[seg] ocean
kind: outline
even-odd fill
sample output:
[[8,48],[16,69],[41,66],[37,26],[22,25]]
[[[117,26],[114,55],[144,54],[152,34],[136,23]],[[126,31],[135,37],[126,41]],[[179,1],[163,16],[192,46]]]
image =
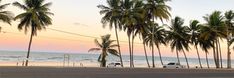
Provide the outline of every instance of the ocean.
[[[61,63],[61,66],[73,66],[92,67],[99,67],[99,63],[98,63],[97,59],[99,55],[90,53],[91,54],[76,54],[60,53],[56,53],[50,52],[52,53],[46,52],[31,52],[29,61],[32,62],[38,62],[43,63],[43,62],[47,63],[54,62]],[[26,57],[26,53],[28,52],[18,51],[0,51],[0,66],[2,62],[11,62],[20,63],[24,61]],[[147,67],[147,62],[146,64],[145,56],[134,56],[134,63],[135,67]],[[199,63],[197,58],[188,58],[188,59],[190,66],[190,67],[194,67],[199,66]],[[177,61],[176,57],[162,57],[164,65],[170,62],[175,62]],[[118,57],[110,55],[107,58],[107,64],[109,63],[116,62],[120,62]],[[121,56],[123,57],[124,67],[129,67],[129,57],[130,56],[126,55]],[[162,67],[159,57],[157,57],[156,55],[155,60],[156,67],[160,68]],[[205,58],[201,58],[201,60],[203,67],[207,67]],[[214,67],[214,61],[213,59],[209,59],[209,61],[210,67]],[[182,57],[180,58],[182,66],[183,65],[187,65],[186,64],[184,57]],[[150,64],[152,63],[151,58],[151,56],[148,56]],[[223,60],[223,66],[226,66],[226,60]],[[234,62],[233,60],[232,62]]]

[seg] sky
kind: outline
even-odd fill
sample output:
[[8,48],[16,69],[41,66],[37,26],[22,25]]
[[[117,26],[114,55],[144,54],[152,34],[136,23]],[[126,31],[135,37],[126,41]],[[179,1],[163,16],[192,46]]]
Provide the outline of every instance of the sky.
[[[52,2],[51,10],[54,14],[54,16],[51,16],[53,20],[53,25],[48,26],[46,30],[39,31],[37,36],[33,37],[32,47],[32,51],[48,52],[75,53],[89,53],[87,52],[90,48],[95,47],[94,38],[83,37],[81,36],[68,34],[54,31],[49,28],[66,31],[78,34],[90,36],[99,37],[106,34],[111,34],[113,39],[115,39],[114,31],[110,30],[108,27],[104,29],[101,22],[100,22],[102,15],[99,14],[100,9],[96,6],[100,4],[105,4],[106,0],[46,0],[46,2]],[[173,1],[166,3],[171,6],[172,10],[171,9],[172,18],[179,16],[185,19],[185,25],[188,25],[190,20],[196,19],[203,23],[204,23],[202,16],[209,14],[216,10],[224,12],[228,10],[234,10],[234,0],[171,0]],[[29,34],[25,34],[25,32],[17,30],[17,24],[20,22],[17,20],[13,22],[11,26],[0,22],[0,26],[2,27],[2,31],[4,31],[7,33],[0,33],[0,50],[21,51],[27,51],[28,44],[29,40]],[[125,32],[120,31],[119,35],[120,40],[121,50],[124,54],[128,54],[128,50],[127,37]],[[140,40],[137,37],[135,42],[136,42],[134,51],[136,55],[143,55],[143,47]],[[175,56],[175,52],[171,51],[170,46],[160,46],[163,56]],[[23,12],[22,10],[14,6],[10,5],[5,10],[11,11],[16,15]],[[196,57],[196,52],[191,45],[191,50],[187,53],[189,57]],[[1,4],[6,3],[11,3],[17,1],[22,2],[22,0],[2,0]],[[225,58],[226,47],[225,43],[222,44],[222,49],[224,53],[223,55]],[[199,52],[202,53],[201,57],[205,57],[203,52],[201,51]],[[212,52],[210,52],[209,57],[212,57]],[[150,49],[147,49],[148,53],[150,54]],[[180,55],[182,56],[182,52]],[[157,49],[156,52],[157,54]]]

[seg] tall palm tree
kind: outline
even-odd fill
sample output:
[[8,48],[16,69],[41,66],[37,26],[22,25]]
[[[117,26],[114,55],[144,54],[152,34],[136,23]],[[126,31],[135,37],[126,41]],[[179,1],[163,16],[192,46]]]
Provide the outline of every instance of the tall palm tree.
[[38,29],[39,31],[43,29],[46,29],[46,25],[47,26],[52,24],[52,20],[49,15],[53,15],[54,14],[48,11],[50,11],[49,7],[53,4],[51,2],[47,3],[45,3],[45,0],[23,0],[23,4],[22,4],[18,2],[14,2],[13,5],[20,8],[21,9],[25,11],[17,16],[13,19],[18,20],[19,18],[20,22],[18,25],[18,29],[21,30],[25,30],[25,32],[29,32],[28,31],[31,27],[31,34],[29,44],[27,55],[27,59],[25,65],[26,66],[28,66],[28,60],[30,53],[32,40],[33,36],[36,36],[37,34]]
[[[122,29],[122,25],[120,25],[121,11],[121,7],[120,0],[107,0],[107,6],[103,5],[98,5],[98,9],[99,8],[101,9],[100,13],[101,15],[105,14],[104,15],[102,18],[101,22],[103,23],[103,27],[105,27],[108,22],[109,24],[109,26],[112,30],[113,25],[115,29],[116,41],[117,39],[117,44],[120,45],[119,42],[118,33],[118,29],[122,30],[120,29]],[[122,55],[121,53],[120,46],[118,46],[118,49],[120,57],[121,66],[123,67]]]
[[[209,54],[208,49],[209,49],[213,47],[212,40],[213,39],[208,39],[206,40],[199,36],[198,40],[198,44],[199,44],[201,49],[205,52],[206,57],[207,67],[210,68],[208,58],[208,52]],[[205,30],[204,32],[201,28],[201,33],[205,32]]]
[[143,42],[144,52],[147,64],[150,69],[150,66],[147,53],[146,48],[146,44],[144,39]]
[[210,15],[204,16],[203,18],[205,19],[206,23],[202,28],[202,29],[206,31],[202,33],[201,32],[201,37],[204,37],[205,40],[209,39],[213,39],[212,42],[213,40],[213,45],[214,45],[213,49],[214,59],[216,66],[216,68],[220,68],[220,55],[218,47],[218,42],[219,38],[223,38],[226,37],[226,29],[225,24],[223,20],[224,20],[224,17],[222,16],[220,11],[215,11]]
[[[122,25],[123,23],[124,29],[127,32],[129,44],[130,62],[130,67],[134,67],[133,56],[133,48],[134,38],[136,34],[135,33],[135,26],[138,25],[138,20],[142,18],[143,14],[142,16],[142,3],[143,5],[142,1],[132,0],[125,0],[121,1],[122,12],[121,23]],[[131,42],[132,40],[132,44]]]
[[138,23],[135,27],[135,34],[140,34],[138,35],[142,38],[140,38],[142,41],[144,49],[144,52],[147,64],[150,69],[150,66],[147,53],[146,49],[146,45],[147,43],[145,39],[147,36],[147,34],[150,34],[147,32],[149,29],[148,25],[149,26],[147,23],[146,24],[144,20],[146,20],[144,18],[140,20],[138,20]]
[[101,51],[101,53],[98,58],[98,62],[100,62],[100,66],[102,67],[106,67],[106,58],[108,55],[108,53],[113,54],[111,55],[119,56],[119,54],[117,50],[113,49],[114,48],[119,46],[116,44],[114,44],[112,43],[116,41],[114,40],[110,40],[111,35],[107,34],[109,35],[101,36],[101,44],[96,38],[94,41],[97,47],[98,48],[94,48],[88,49],[90,50],[87,52],[93,51]]
[[[170,1],[168,0],[147,0],[145,5],[144,8],[146,13],[145,14],[147,20],[149,21],[153,21],[153,23],[155,23],[155,19],[160,19],[162,22],[165,18],[167,21],[170,17],[171,16],[169,11],[170,11],[171,8],[167,5],[166,4],[167,1]],[[152,45],[152,56],[154,52],[154,45]],[[152,33],[152,40],[154,39],[154,35]],[[155,66],[154,62],[153,63],[153,67],[155,67]],[[152,58],[153,59],[152,61],[154,61],[154,58],[153,56]],[[151,25],[153,25],[152,23]]]
[[184,26],[183,27],[184,21],[184,20],[179,17],[175,17],[175,19],[173,19],[171,23],[171,27],[169,27],[170,31],[169,30],[168,35],[166,39],[168,42],[172,42],[170,44],[172,50],[176,49],[177,59],[178,59],[178,63],[180,63],[179,57],[179,53],[177,52],[182,51],[185,57],[185,58],[187,65],[188,69],[189,67],[189,65],[186,54],[185,53],[184,49],[188,51],[189,49],[189,40],[188,27]]
[[195,20],[192,20],[190,23],[189,27],[191,38],[190,37],[191,42],[195,47],[196,49],[199,62],[201,69],[202,67],[200,56],[198,49],[198,42],[199,44],[198,39],[200,33],[199,30],[199,25],[200,27],[199,21]]
[[227,11],[225,14],[225,22],[227,29],[227,38],[226,36],[227,44],[227,68],[231,68],[231,54],[230,49],[232,36],[234,35],[234,24],[233,19],[234,21],[234,12],[230,10],[231,11]]
[[[166,44],[165,40],[166,34],[165,35],[165,30],[162,26],[158,26],[158,24],[154,24],[156,25],[151,25],[148,29],[147,34],[145,38],[145,42],[147,42],[149,46],[151,46],[156,45],[156,46],[158,50],[159,56],[161,63],[162,66],[163,64],[161,53],[160,48],[159,46],[162,44]],[[154,37],[152,39],[152,33]],[[155,53],[153,52],[152,52],[153,54]],[[153,55],[152,57],[154,57]]]
[[[5,8],[9,5],[10,5],[9,2],[8,4],[4,4],[0,5],[0,20],[3,22],[7,23],[11,25],[11,21],[13,18],[13,13],[9,11],[4,11]],[[1,3],[2,0],[0,0]],[[0,29],[1,31],[1,26]]]
[[155,38],[154,37],[154,31],[155,29],[154,28],[159,25],[152,22],[149,22],[151,23],[147,23],[149,24],[149,28],[147,29],[150,29],[146,31],[147,34],[145,38],[144,39],[144,40],[147,44],[150,48],[151,46],[152,53],[151,51],[152,62],[152,66],[154,69],[155,65],[155,62],[154,53],[155,55],[154,50],[154,44],[155,46],[154,42]]

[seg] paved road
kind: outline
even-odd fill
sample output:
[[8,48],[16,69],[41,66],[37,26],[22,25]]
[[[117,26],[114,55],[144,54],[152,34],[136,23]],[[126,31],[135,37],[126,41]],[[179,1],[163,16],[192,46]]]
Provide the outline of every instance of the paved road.
[[234,70],[218,69],[156,69],[138,68],[133,68],[135,69],[129,68],[70,68],[50,67],[0,67],[0,78],[234,78]]

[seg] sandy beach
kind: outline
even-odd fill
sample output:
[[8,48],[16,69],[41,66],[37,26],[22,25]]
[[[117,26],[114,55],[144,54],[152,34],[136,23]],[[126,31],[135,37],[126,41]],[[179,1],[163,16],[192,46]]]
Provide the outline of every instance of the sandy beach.
[[83,68],[65,67],[67,68],[61,67],[0,67],[0,78],[234,78],[234,70],[230,69],[229,70],[225,69],[159,69],[139,68]]

